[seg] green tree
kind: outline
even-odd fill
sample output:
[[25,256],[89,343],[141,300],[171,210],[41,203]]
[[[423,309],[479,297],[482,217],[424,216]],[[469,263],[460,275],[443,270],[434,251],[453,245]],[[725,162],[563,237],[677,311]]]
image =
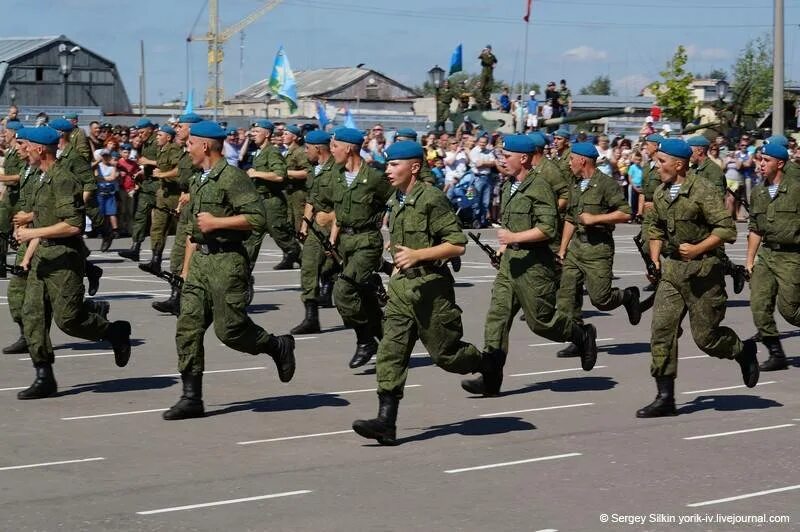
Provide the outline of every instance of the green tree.
[[611,87],[611,80],[609,76],[599,75],[592,80],[588,85],[580,89],[579,94],[584,95],[614,95],[615,93]]
[[720,79],[727,80],[728,76],[728,72],[724,69],[718,68],[713,68],[709,73],[707,77],[710,79]]
[[660,73],[663,80],[652,83],[650,87],[656,98],[658,104],[663,108],[665,113],[669,118],[680,121],[683,128],[693,119],[695,112],[695,100],[691,86],[694,77],[685,67],[688,58],[684,45],[679,45],[672,59],[667,62],[666,69]]
[[771,37],[767,34],[749,41],[738,57],[733,67],[733,80],[732,87],[735,100],[736,112],[754,116],[759,116],[772,106],[772,82],[773,70]]
[[[463,72],[459,72],[451,76],[445,78],[449,83],[450,89],[456,88],[460,89],[465,81],[466,83],[467,91],[476,92],[480,79],[480,74],[471,74]],[[415,90],[425,96],[433,96],[435,92],[433,85],[427,79],[421,86],[415,87]],[[506,84],[503,81],[495,79],[492,89],[492,93],[500,92]]]

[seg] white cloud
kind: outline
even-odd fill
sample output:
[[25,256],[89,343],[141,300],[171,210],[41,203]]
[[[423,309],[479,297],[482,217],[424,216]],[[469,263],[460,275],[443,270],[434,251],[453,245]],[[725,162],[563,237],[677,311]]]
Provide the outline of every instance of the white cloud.
[[634,96],[638,95],[645,87],[654,80],[650,77],[639,73],[635,73],[613,80],[612,85],[621,95]]
[[602,50],[598,50],[588,46],[584,45],[568,50],[561,55],[568,60],[579,61],[590,61],[603,60],[608,57],[608,53]]
[[731,53],[727,50],[722,48],[704,48],[691,44],[686,47],[688,58],[692,60],[707,61],[718,61],[731,59],[732,57]]

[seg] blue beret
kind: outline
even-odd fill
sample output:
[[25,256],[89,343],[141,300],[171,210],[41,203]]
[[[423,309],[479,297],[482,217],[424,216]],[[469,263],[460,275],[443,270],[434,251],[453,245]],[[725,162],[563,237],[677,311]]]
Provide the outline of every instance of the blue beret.
[[418,137],[418,133],[414,129],[410,128],[402,128],[397,130],[395,134],[395,138],[400,137],[407,138],[411,140],[415,140],[416,141]]
[[259,127],[270,131],[274,131],[274,124],[270,120],[264,119],[257,119],[251,123],[251,127]]
[[386,157],[387,161],[397,160],[418,159],[424,159],[424,152],[421,145],[413,141],[400,141],[394,143],[387,148],[386,153]]
[[36,144],[45,145],[52,145],[57,144],[61,135],[58,131],[48,126],[39,127],[23,128],[17,131],[17,139],[26,140]]
[[687,144],[691,147],[710,147],[710,141],[704,136],[700,135],[696,135],[686,140]]
[[331,135],[325,131],[317,130],[313,130],[308,133],[305,138],[306,144],[317,145],[328,145],[331,139]]
[[77,120],[78,118],[78,114],[76,113],[68,113],[64,115],[63,114],[63,118],[69,120]]
[[777,143],[770,142],[770,143],[764,145],[762,149],[762,154],[780,160],[787,161],[789,157],[787,149],[783,146]]
[[198,137],[222,140],[226,137],[226,132],[220,125],[212,121],[200,121],[202,122],[195,123],[190,126],[190,135]]
[[129,143],[124,143],[120,145],[120,149],[123,150],[130,150],[132,149],[132,145]]
[[776,144],[784,147],[788,147],[788,138],[783,135],[775,135],[766,139],[765,142],[767,144]]
[[357,145],[363,145],[364,137],[361,131],[353,128],[342,127],[338,128],[334,131],[334,140]]
[[115,151],[112,151],[111,153],[111,157],[114,158],[119,158],[120,156],[119,152]]
[[526,134],[533,140],[535,148],[544,148],[548,142],[546,136],[540,132],[537,131]]
[[506,135],[503,140],[503,149],[510,152],[531,154],[536,150],[536,144],[533,138],[527,135]]
[[202,121],[204,119],[195,113],[191,112],[189,113],[183,114],[178,117],[178,123],[197,123]]
[[554,133],[554,137],[560,137],[568,139],[570,139],[571,135],[570,131],[568,129],[564,128],[560,128]]
[[50,122],[50,127],[62,132],[71,132],[74,128],[73,124],[66,119],[60,118],[61,119],[56,119]]
[[299,137],[302,136],[302,131],[300,127],[294,124],[293,124],[286,126],[285,131],[287,131]]
[[22,123],[21,122],[16,120],[11,120],[13,121],[9,121],[5,124],[6,129],[16,130],[20,130],[24,127]]
[[163,124],[159,129],[159,131],[169,134],[171,136],[175,136],[176,133],[174,129],[170,126],[166,124]]
[[664,139],[665,138],[660,135],[656,134],[650,134],[652,135],[648,135],[645,139],[646,142],[653,142],[657,144],[660,144]]
[[237,134],[238,133],[237,129],[233,127],[230,127],[225,130],[227,135]]
[[662,141],[659,146],[659,151],[671,156],[683,159],[688,159],[691,157],[692,153],[690,146],[684,141],[679,139],[671,139],[667,138]]
[[572,144],[572,153],[586,157],[595,160],[598,158],[599,154],[594,144],[587,142],[583,142],[579,143]]
[[138,129],[141,128],[151,127],[155,127],[154,125],[149,119],[145,118],[140,118],[134,125],[134,127]]

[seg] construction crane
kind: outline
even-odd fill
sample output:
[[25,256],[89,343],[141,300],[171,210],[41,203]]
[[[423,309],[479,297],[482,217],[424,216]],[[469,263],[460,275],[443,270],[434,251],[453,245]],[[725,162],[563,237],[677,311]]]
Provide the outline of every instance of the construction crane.
[[224,57],[223,47],[225,42],[278,5],[283,0],[268,0],[260,7],[241,20],[220,31],[219,0],[208,0],[209,23],[208,32],[204,35],[191,35],[187,36],[187,42],[198,41],[208,41],[208,86],[206,92],[205,105],[212,108],[216,120],[220,105],[223,100],[224,92],[222,77],[222,64]]

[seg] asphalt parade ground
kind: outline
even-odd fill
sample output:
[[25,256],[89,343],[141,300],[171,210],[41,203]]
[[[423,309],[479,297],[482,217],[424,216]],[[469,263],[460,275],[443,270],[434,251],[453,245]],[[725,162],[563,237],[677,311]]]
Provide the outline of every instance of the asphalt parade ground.
[[[382,447],[351,432],[353,419],[374,417],[377,407],[373,364],[352,371],[346,366],[354,349],[354,332],[342,328],[336,309],[321,309],[322,334],[297,336],[297,372],[291,384],[280,384],[271,358],[237,353],[221,345],[210,328],[206,338],[205,419],[166,422],[160,416],[181,395],[174,341],[175,317],[156,313],[149,304],[168,295],[170,286],[111,253],[91,255],[105,271],[97,297],[112,302],[110,318],[131,320],[135,347],[127,368],[116,368],[110,346],[67,337],[53,326],[59,396],[25,403],[15,396],[33,380],[33,369],[26,355],[0,355],[0,530],[100,530],[405,531],[800,530],[800,393],[800,335],[778,316],[790,370],[762,374],[757,388],[745,389],[736,362],[710,358],[696,349],[685,319],[676,389],[679,417],[637,420],[634,411],[653,400],[656,388],[649,374],[649,311],[636,328],[629,325],[623,307],[607,314],[585,305],[587,319],[597,327],[600,352],[594,371],[582,372],[579,359],[556,359],[560,346],[532,334],[524,323],[515,320],[502,395],[496,398],[473,398],[459,387],[461,377],[433,367],[421,343],[414,350],[408,388],[398,414],[398,447]],[[252,319],[271,332],[286,333],[302,319],[298,271],[272,271],[280,253],[268,237],[255,271],[256,295],[250,309]],[[481,249],[470,243],[457,279],[456,295],[463,312],[465,339],[482,347],[483,329],[494,273]],[[615,285],[644,287],[644,267],[631,239],[640,227],[626,224],[616,231]],[[726,323],[746,338],[754,333],[748,291],[733,296],[730,281]],[[17,338],[2,297],[0,335],[4,346]],[[743,265],[747,226],[738,223],[739,239],[728,251],[733,261]],[[496,245],[495,232],[482,231],[487,242]],[[111,249],[122,250],[130,241],[121,238]],[[100,240],[88,241],[95,251]]]

